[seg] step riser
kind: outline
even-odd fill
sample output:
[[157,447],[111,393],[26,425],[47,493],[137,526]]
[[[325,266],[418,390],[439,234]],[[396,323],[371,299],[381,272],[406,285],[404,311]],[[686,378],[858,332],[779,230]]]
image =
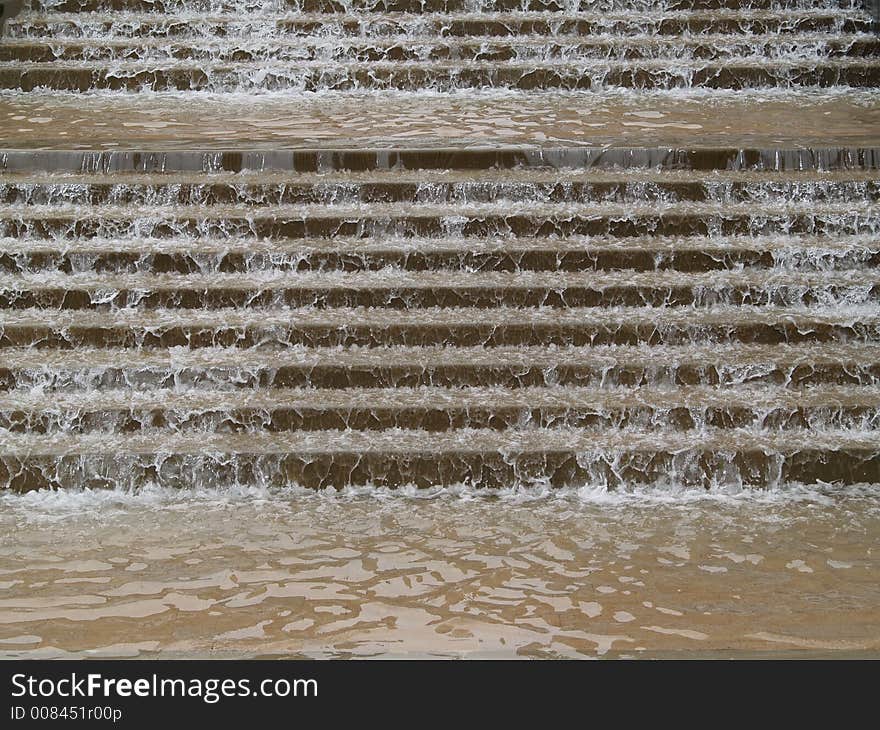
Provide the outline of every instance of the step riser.
[[674,66],[659,70],[598,69],[590,75],[576,68],[553,69],[502,67],[483,70],[466,68],[435,71],[428,69],[384,69],[364,68],[357,72],[324,70],[298,72],[294,69],[267,73],[255,69],[206,72],[200,69],[168,70],[149,70],[126,72],[84,69],[54,69],[38,70],[0,68],[0,88],[27,92],[43,89],[84,92],[93,89],[137,91],[229,91],[280,90],[312,92],[325,90],[346,91],[361,89],[417,91],[427,89],[443,92],[481,88],[532,90],[548,89],[571,90],[598,90],[617,87],[640,89],[671,89],[700,87],[716,89],[756,89],[772,87],[833,86],[880,87],[880,63],[869,63],[843,68],[810,65],[770,69],[724,66],[680,70]]
[[823,203],[880,202],[880,181],[776,182],[605,182],[507,183],[499,173],[498,180],[467,183],[422,182],[318,183],[287,183],[274,185],[228,184],[180,184],[158,185],[78,183],[58,184],[0,182],[0,205],[89,205],[176,206],[249,205],[257,214],[263,205],[344,205],[407,202],[418,205],[490,203],[494,202],[577,203],[601,202],[666,204],[680,202],[756,203],[807,202]]
[[228,347],[247,348],[272,344],[291,346],[328,347],[426,346],[454,343],[458,346],[530,346],[535,345],[574,346],[607,345],[677,345],[738,342],[770,345],[818,342],[875,342],[880,334],[880,325],[856,322],[851,324],[732,324],[709,326],[696,324],[686,328],[645,324],[597,326],[521,325],[474,325],[419,327],[396,326],[376,327],[352,325],[342,331],[337,327],[223,327],[209,328],[194,326],[153,327],[149,329],[71,326],[59,331],[50,327],[5,325],[0,334],[0,347],[34,347],[67,350],[83,347],[133,347],[156,348],[183,347]]
[[309,173],[437,170],[484,171],[539,169],[543,170],[666,170],[787,172],[871,171],[880,170],[880,147],[804,147],[738,148],[709,147],[679,148],[647,147],[517,147],[488,148],[474,146],[467,149],[356,149],[245,151],[172,151],[151,149],[118,151],[36,150],[0,150],[0,171],[7,173],[66,173],[79,174],[144,173],[231,173],[286,172]]
[[868,244],[864,249],[829,251],[794,248],[773,253],[765,251],[688,250],[676,252],[643,250],[586,252],[532,251],[504,253],[484,253],[440,252],[429,254],[393,251],[364,254],[344,252],[315,254],[304,251],[298,254],[208,254],[186,253],[175,254],[117,253],[45,253],[25,254],[0,252],[0,274],[29,274],[49,272],[108,274],[186,274],[343,271],[347,272],[374,271],[389,267],[410,271],[446,270],[453,271],[499,271],[508,272],[547,271],[570,272],[628,269],[635,271],[679,271],[686,273],[721,271],[738,267],[792,271],[862,270],[880,266],[880,244]]
[[880,422],[880,409],[873,407],[777,408],[756,412],[747,408],[696,408],[683,406],[658,411],[648,408],[591,409],[480,407],[461,409],[442,407],[386,410],[382,408],[333,410],[302,407],[297,408],[204,410],[196,413],[164,409],[92,410],[85,412],[34,412],[0,410],[0,429],[22,434],[82,434],[87,433],[126,434],[160,428],[167,432],[266,433],[345,430],[374,431],[397,428],[422,430],[428,433],[445,432],[466,428],[502,430],[519,427],[605,429],[636,428],[664,433],[705,428],[818,429],[876,430]]
[[707,215],[703,217],[664,215],[638,217],[622,220],[595,217],[585,218],[573,216],[564,220],[513,216],[502,218],[488,217],[477,219],[451,217],[446,219],[406,217],[389,220],[342,219],[284,220],[272,217],[243,220],[154,220],[139,218],[129,221],[85,220],[78,218],[55,218],[43,220],[0,220],[0,236],[12,238],[51,238],[73,240],[86,238],[177,237],[249,237],[280,239],[301,239],[337,236],[369,238],[434,236],[499,237],[509,236],[530,237],[610,236],[619,237],[636,237],[653,234],[664,236],[722,236],[779,234],[784,235],[864,235],[877,233],[878,220],[855,214],[746,217]]
[[831,385],[876,386],[880,383],[880,364],[805,364],[783,367],[769,363],[753,366],[751,370],[729,366],[696,365],[640,367],[621,363],[613,367],[567,366],[545,367],[522,365],[516,367],[432,366],[350,368],[316,367],[235,368],[149,369],[91,368],[77,371],[0,369],[0,391],[37,389],[57,392],[96,391],[107,389],[208,388],[219,389],[306,388],[345,389],[352,388],[475,387],[503,387],[512,389],[553,385],[593,387],[638,387],[655,385],[686,386],[704,385],[725,386],[738,384],[745,378],[751,383],[797,387]]
[[543,483],[554,487],[577,486],[680,485],[703,488],[740,486],[765,487],[794,482],[880,483],[880,457],[868,451],[826,451],[804,450],[790,456],[754,452],[743,454],[692,452],[673,454],[663,452],[551,453],[524,456],[489,454],[386,455],[357,453],[332,455],[231,455],[205,456],[147,455],[69,456],[61,458],[0,458],[0,486],[20,493],[37,489],[136,488],[151,485],[196,489],[238,484],[280,488],[298,485],[310,488],[342,487],[352,485],[431,487],[441,485],[469,484],[490,488]]

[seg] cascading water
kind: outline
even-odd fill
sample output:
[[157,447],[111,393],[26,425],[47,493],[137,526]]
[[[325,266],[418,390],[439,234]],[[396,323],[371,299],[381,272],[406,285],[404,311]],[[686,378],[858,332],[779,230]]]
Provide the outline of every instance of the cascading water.
[[[110,655],[144,651],[337,654],[514,652],[542,656],[726,647],[877,651],[876,542],[880,528],[880,40],[861,2],[805,0],[23,0],[0,39],[0,384],[0,566],[27,577],[0,583],[0,653],[63,656],[87,647],[58,623],[82,623]],[[847,637],[825,619],[834,595],[850,597]],[[95,585],[85,599],[67,578],[46,577],[60,560]],[[127,639],[134,617],[153,616],[140,644]],[[781,613],[804,615],[807,626],[780,628]],[[377,633],[376,616],[400,621]],[[690,585],[689,602],[670,586]],[[204,634],[214,615],[224,628]],[[291,617],[290,598],[306,599]]]
[[878,83],[877,47],[868,16],[852,3],[830,8],[821,2],[741,3],[729,9],[691,0],[687,2],[477,3],[442,2],[427,10],[420,2],[386,3],[252,3],[244,8],[228,3],[196,3],[30,2],[23,13],[8,21],[0,62],[0,88],[90,90],[310,91],[376,89],[455,91],[464,89],[747,88],[829,85],[874,86]]

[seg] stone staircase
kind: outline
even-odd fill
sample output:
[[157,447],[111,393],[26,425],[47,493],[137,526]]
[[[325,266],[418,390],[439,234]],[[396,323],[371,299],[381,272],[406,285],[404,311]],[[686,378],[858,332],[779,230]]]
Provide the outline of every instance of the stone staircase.
[[[83,150],[66,147],[0,150],[0,484],[9,489],[257,484],[268,486],[602,485],[775,486],[799,482],[880,482],[880,146],[700,146],[655,147],[570,145],[442,145],[423,137],[388,149],[325,147]],[[759,106],[762,94],[785,89],[795,95],[878,86],[878,45],[865,12],[855,5],[793,0],[643,2],[639,0],[480,2],[437,0],[254,2],[63,0],[34,3],[7,21],[0,49],[0,84],[7,99],[73,94],[138,96],[145,108],[167,90],[182,104],[196,103],[200,94],[289,94],[293,110],[300,93],[374,93],[392,108],[398,93],[549,93],[556,88],[646,95],[674,88],[712,100],[713,89],[745,89]]]
[[25,0],[25,10],[9,20],[0,52],[0,89],[113,90],[255,91],[278,90],[309,91],[365,89],[385,90],[538,89],[596,90],[617,87],[641,89],[836,86],[874,87],[880,82],[878,38],[871,34],[871,19],[858,3],[815,0],[597,0],[593,2],[546,0],[352,0],[346,4],[333,0],[247,2],[172,0],[158,2],[119,0]]

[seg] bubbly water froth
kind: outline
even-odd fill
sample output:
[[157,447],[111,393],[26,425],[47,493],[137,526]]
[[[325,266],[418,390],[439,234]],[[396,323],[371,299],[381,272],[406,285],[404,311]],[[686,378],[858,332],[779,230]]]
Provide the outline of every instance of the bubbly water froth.
[[[532,494],[552,485],[567,495],[702,487],[725,495],[750,485],[790,493],[800,482],[875,483],[880,465],[877,435],[878,231],[877,147],[784,145],[775,141],[750,148],[583,146],[465,149],[457,157],[428,150],[205,151],[5,151],[0,158],[0,346],[14,358],[0,373],[0,479],[15,490],[104,486],[144,493],[187,484],[196,494],[226,483],[270,490],[303,487],[469,493],[480,486]],[[252,2],[247,16],[228,3],[173,0],[117,11],[108,0],[37,1],[7,23],[0,74],[3,101],[36,88],[31,104],[119,99],[121,104],[250,104],[258,92],[269,111],[289,103],[357,105],[361,99],[428,110],[459,101],[477,117],[547,100],[555,110],[575,100],[587,126],[591,105],[628,104],[624,124],[664,126],[665,112],[643,108],[648,103],[829,103],[856,88],[847,102],[870,108],[878,101],[875,39],[863,11],[849,2],[830,8],[808,0],[757,0],[732,8],[701,2],[457,2]],[[22,116],[22,133],[52,118],[36,113]],[[459,353],[439,365],[431,360],[441,348]]]
[[13,41],[0,63],[0,85],[29,92],[42,89],[133,94],[178,91],[184,94],[327,93],[362,91],[440,93],[559,89],[636,90],[765,89],[772,93],[787,89],[876,87],[878,78],[868,15],[848,3],[828,9],[809,2],[775,3],[756,8],[683,10],[675,3],[604,2],[600,3],[448,3],[442,8],[415,4],[405,12],[385,12],[381,3],[340,4],[330,7],[284,3],[256,4],[243,20],[240,9],[223,4],[168,3],[147,7],[148,12],[74,12],[64,3],[40,6],[47,12],[27,12],[8,21],[6,33]]
[[405,484],[392,489],[371,485],[316,489],[293,485],[283,488],[273,488],[249,484],[235,484],[187,490],[150,485],[135,489],[83,489],[37,490],[22,494],[1,494],[0,505],[29,521],[91,516],[98,521],[112,517],[113,511],[131,508],[152,510],[236,507],[246,505],[281,511],[296,511],[301,503],[371,501],[405,504],[409,501],[466,502],[476,500],[500,504],[525,505],[540,503],[552,508],[594,506],[604,509],[651,509],[659,506],[680,509],[720,507],[745,511],[758,519],[766,508],[802,503],[825,507],[847,501],[880,514],[880,484],[857,484],[845,485],[791,483],[758,490],[731,486],[700,489],[678,484],[621,487],[610,490],[607,485],[588,485],[561,488],[548,485],[518,485],[487,490],[463,484],[427,488]]

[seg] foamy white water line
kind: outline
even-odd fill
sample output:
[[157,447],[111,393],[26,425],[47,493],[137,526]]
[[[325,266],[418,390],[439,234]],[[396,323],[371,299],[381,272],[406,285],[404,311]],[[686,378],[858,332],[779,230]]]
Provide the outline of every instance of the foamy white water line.
[[83,434],[61,433],[57,434],[15,433],[0,428],[0,455],[16,457],[84,455],[209,455],[213,457],[234,454],[258,455],[289,454],[304,456],[343,454],[418,454],[435,457],[443,452],[513,457],[517,455],[568,452],[590,457],[604,451],[681,453],[690,450],[727,453],[754,452],[776,455],[798,455],[806,446],[815,451],[859,450],[875,454],[880,453],[880,431],[849,429],[800,429],[778,430],[751,428],[705,428],[698,431],[658,432],[634,428],[613,430],[559,427],[496,430],[467,428],[431,433],[418,429],[389,428],[378,431],[313,431],[237,433],[203,432],[176,433],[155,429],[125,435],[91,432]]
[[793,54],[802,46],[806,46],[803,51],[827,43],[843,48],[855,42],[874,40],[874,34],[865,32],[831,33],[819,32],[789,33],[781,36],[776,33],[756,33],[745,36],[733,33],[704,33],[671,39],[653,34],[633,34],[619,35],[600,33],[586,37],[580,34],[552,34],[525,33],[509,36],[471,34],[464,36],[442,36],[427,38],[423,35],[366,38],[345,36],[339,37],[306,36],[257,39],[247,36],[214,38],[207,36],[182,43],[171,37],[139,37],[135,39],[108,37],[97,38],[55,35],[48,41],[39,39],[11,37],[3,42],[11,48],[24,47],[45,43],[55,49],[61,49],[67,44],[85,48],[172,49],[212,50],[239,49],[247,51],[269,49],[280,50],[312,47],[326,49],[357,47],[387,48],[409,43],[418,44],[427,48],[434,44],[452,48],[463,46],[478,45],[540,48],[548,45],[568,47],[606,46],[614,50],[635,46],[665,48],[675,45],[684,48],[713,44],[758,48],[762,44],[787,48]]
[[418,289],[470,289],[493,288],[517,289],[544,288],[555,290],[585,286],[599,291],[612,287],[639,288],[737,287],[750,286],[771,290],[777,287],[801,287],[805,288],[846,287],[854,303],[858,298],[870,296],[866,288],[880,285],[880,270],[811,271],[794,272],[783,269],[699,272],[659,271],[645,272],[623,269],[617,271],[553,272],[526,271],[510,272],[407,271],[393,266],[368,272],[327,271],[311,272],[288,272],[273,270],[250,273],[173,274],[71,273],[42,272],[30,274],[0,275],[0,292],[26,292],[46,290],[101,291],[105,297],[110,290],[171,291],[179,289],[196,289],[202,291],[217,289],[294,289],[317,290],[349,289],[365,291],[387,288]]
[[323,389],[306,388],[296,389],[279,388],[254,390],[216,391],[200,388],[154,389],[146,392],[126,389],[106,389],[98,393],[49,393],[10,391],[0,393],[0,411],[23,410],[47,413],[70,410],[80,414],[91,411],[148,408],[187,411],[230,410],[234,408],[263,409],[358,409],[373,410],[419,408],[449,409],[468,408],[551,408],[600,413],[614,409],[637,408],[664,410],[684,407],[693,411],[712,408],[735,408],[755,410],[861,407],[871,409],[864,421],[880,420],[880,388],[826,385],[799,389],[762,386],[729,386],[723,389],[712,386],[646,387],[633,388],[611,387],[601,389],[553,385],[545,387],[526,387],[513,389],[501,387],[459,388],[418,387]]
[[679,485],[610,488],[606,485],[571,487],[524,485],[489,490],[465,484],[428,488],[405,485],[392,489],[372,485],[319,489],[305,488],[294,485],[282,488],[235,484],[188,490],[157,486],[134,489],[78,489],[36,490],[21,494],[0,491],[0,503],[7,518],[13,515],[26,522],[71,518],[82,518],[98,522],[112,519],[116,513],[128,510],[146,511],[185,510],[196,508],[220,509],[244,507],[294,512],[303,504],[362,502],[386,503],[402,509],[412,502],[435,501],[440,504],[451,502],[467,503],[476,501],[492,505],[533,505],[542,503],[550,509],[592,507],[604,509],[648,510],[661,507],[685,510],[695,508],[743,510],[750,518],[761,520],[762,516],[777,519],[772,508],[801,503],[818,507],[847,503],[853,511],[865,509],[880,516],[880,484],[853,484],[847,485],[790,483],[759,489],[746,489],[730,487],[697,488]]
[[191,109],[199,111],[202,104],[217,105],[222,108],[232,103],[253,111],[255,99],[262,103],[288,105],[292,99],[304,104],[398,103],[437,104],[447,105],[452,102],[492,104],[507,101],[522,109],[521,104],[542,107],[568,107],[572,104],[581,109],[599,109],[610,103],[628,103],[642,106],[657,102],[696,103],[713,106],[734,103],[760,104],[765,102],[815,104],[843,101],[856,107],[872,108],[880,102],[880,89],[836,85],[823,87],[769,87],[737,89],[695,87],[642,89],[618,87],[609,87],[587,92],[574,92],[567,90],[526,90],[511,88],[423,89],[354,89],[341,91],[336,89],[232,89],[225,91],[206,89],[173,90],[141,88],[136,93],[125,89],[92,88],[81,92],[36,87],[25,94],[14,89],[0,89],[0,100],[57,105],[82,109],[82,105],[88,101],[138,104],[144,97],[159,105],[167,104],[170,112]]
[[[47,13],[22,12],[11,19],[13,25],[41,22],[104,22],[106,17],[118,24],[130,23],[143,24],[156,21],[192,25],[193,21],[228,22],[244,24],[264,23],[268,20],[301,20],[306,22],[351,21],[367,23],[389,20],[404,22],[448,21],[452,19],[488,19],[498,21],[521,19],[538,19],[551,21],[566,18],[588,19],[598,22],[623,20],[632,22],[690,18],[715,19],[775,19],[780,17],[779,10],[743,8],[737,9],[721,8],[709,10],[676,10],[670,11],[606,10],[595,12],[567,10],[563,12],[531,11],[431,13],[375,12],[360,11],[353,13],[310,13],[297,11],[254,13],[255,20],[242,20],[240,11],[225,13],[204,13],[181,10],[170,14],[142,12],[115,11],[105,14],[51,12]],[[862,9],[847,9],[840,6],[802,9],[794,8],[785,10],[784,17],[789,20],[801,18],[829,17],[865,19],[866,15]]]
[[856,323],[874,325],[880,322],[880,304],[848,304],[828,306],[801,306],[783,307],[744,305],[739,306],[719,305],[700,307],[606,307],[602,308],[500,307],[490,309],[468,308],[425,308],[405,310],[378,308],[341,308],[323,309],[309,307],[260,309],[221,308],[209,310],[150,310],[118,309],[107,312],[33,309],[0,311],[0,326],[14,327],[44,326],[53,328],[119,326],[153,328],[182,325],[206,327],[277,326],[351,326],[354,322],[363,327],[378,327],[389,324],[415,326],[465,324],[499,326],[512,323],[535,325],[571,325],[641,323],[672,326],[727,324],[789,323],[795,325],[852,325]]
[[158,253],[181,253],[214,256],[236,253],[257,255],[302,256],[319,252],[349,252],[353,254],[373,252],[398,252],[429,253],[433,252],[492,253],[538,251],[581,252],[617,251],[626,252],[647,250],[666,253],[677,251],[770,251],[779,256],[778,265],[793,264],[797,255],[803,255],[799,262],[805,264],[812,260],[821,261],[826,255],[830,260],[851,253],[859,254],[857,258],[867,258],[880,250],[880,241],[874,234],[823,236],[773,235],[737,236],[633,236],[620,238],[597,236],[499,237],[459,237],[383,236],[379,239],[345,237],[294,239],[264,239],[229,236],[222,239],[185,237],[159,238],[117,236],[112,238],[90,237],[85,239],[21,237],[0,237],[0,252],[16,255],[35,253],[79,253],[92,255],[109,252],[148,255]]
[[225,218],[271,217],[277,219],[320,219],[338,217],[400,217],[408,215],[421,218],[452,216],[476,217],[493,215],[502,218],[517,215],[527,215],[532,218],[546,217],[605,216],[623,219],[656,215],[686,215],[696,217],[733,217],[740,216],[767,217],[804,214],[859,217],[865,219],[865,224],[873,226],[880,211],[880,203],[866,203],[855,210],[850,202],[827,202],[785,201],[775,204],[659,201],[648,203],[623,204],[601,201],[586,203],[509,200],[500,202],[451,203],[440,205],[430,202],[413,209],[412,203],[372,203],[325,205],[264,205],[256,208],[242,204],[152,206],[142,205],[100,205],[84,206],[67,203],[47,205],[0,205],[0,220],[19,219],[45,220],[56,218],[124,220],[131,218],[147,221],[173,220],[177,218],[193,218],[207,220],[221,220]]
[[[718,63],[707,60],[692,61],[680,58],[664,58],[628,60],[579,58],[571,59],[563,58],[548,60],[533,59],[507,60],[498,62],[474,60],[444,61],[420,61],[416,60],[392,61],[336,62],[331,69],[326,69],[326,61],[305,59],[283,64],[263,60],[253,61],[219,62],[215,64],[196,61],[168,60],[144,60],[118,61],[110,65],[99,61],[83,60],[68,60],[49,63],[13,61],[0,61],[0,69],[13,68],[25,71],[77,70],[106,71],[108,77],[122,79],[125,75],[157,70],[168,71],[201,71],[206,74],[226,72],[242,74],[242,81],[248,73],[276,74],[295,80],[298,74],[316,70],[326,70],[329,78],[359,71],[423,71],[454,74],[458,71],[503,69],[522,73],[535,70],[548,70],[585,76],[615,70],[644,69],[648,71],[667,71],[685,78],[692,72],[706,68],[718,67]],[[791,69],[804,69],[804,60],[797,57],[772,59],[747,56],[736,60],[734,67],[744,69],[763,69],[782,72]],[[829,69],[876,68],[877,62],[871,59],[850,58],[824,59],[822,66]],[[258,83],[260,77],[254,77],[254,82]]]
[[536,366],[551,369],[558,366],[580,365],[611,368],[623,364],[645,367],[701,365],[731,369],[746,368],[741,377],[749,377],[749,368],[777,366],[790,369],[800,365],[846,364],[854,366],[880,363],[880,344],[836,342],[764,345],[725,343],[674,345],[595,345],[588,347],[526,346],[471,347],[447,345],[414,347],[337,347],[327,348],[292,345],[284,347],[225,348],[209,347],[197,348],[175,347],[164,349],[124,349],[79,347],[72,350],[49,350],[33,348],[4,348],[9,362],[21,369],[45,370],[121,368],[133,369],[238,367],[245,368],[300,366],[308,368],[335,365],[340,367],[421,366]]

